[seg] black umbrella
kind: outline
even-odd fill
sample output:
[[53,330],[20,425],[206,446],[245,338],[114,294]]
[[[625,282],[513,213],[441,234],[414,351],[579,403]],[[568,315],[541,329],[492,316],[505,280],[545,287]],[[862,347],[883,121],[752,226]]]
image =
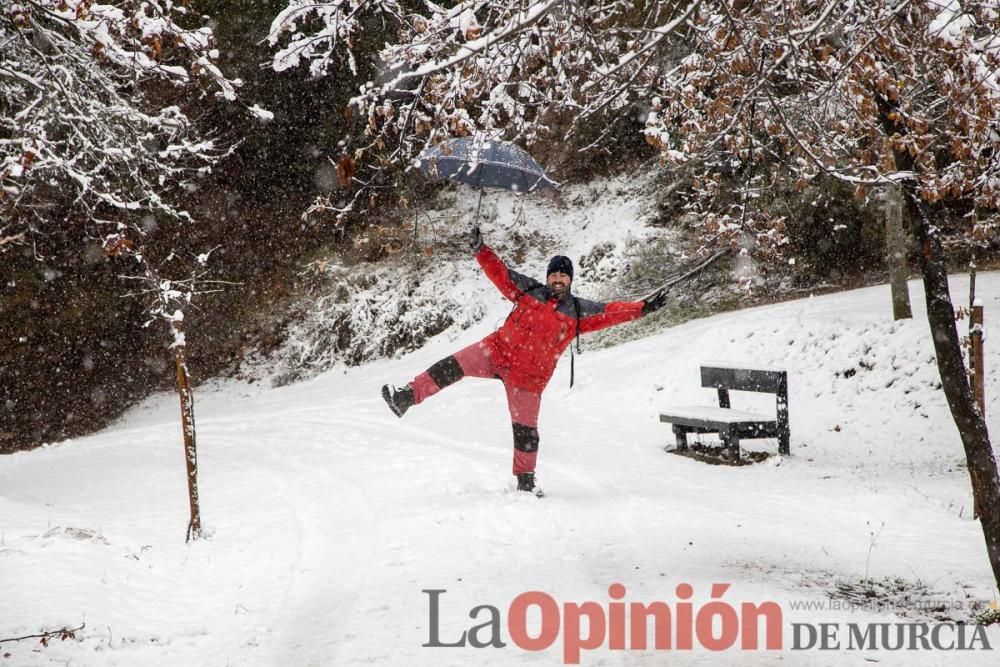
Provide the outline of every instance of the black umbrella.
[[480,205],[482,197],[482,189],[488,187],[526,193],[544,189],[554,189],[557,184],[545,175],[545,170],[526,151],[511,143],[493,139],[487,139],[481,136],[453,138],[426,149],[419,155],[419,168],[431,177],[438,177],[475,186],[480,189]]

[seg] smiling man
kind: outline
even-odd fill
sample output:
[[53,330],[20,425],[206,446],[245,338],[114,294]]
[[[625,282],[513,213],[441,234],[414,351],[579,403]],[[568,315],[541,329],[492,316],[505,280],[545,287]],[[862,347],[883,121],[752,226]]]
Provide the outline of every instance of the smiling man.
[[504,385],[513,428],[514,448],[513,472],[517,479],[517,489],[542,495],[535,485],[535,471],[539,441],[537,426],[541,394],[551,377],[561,354],[579,335],[637,319],[662,307],[666,299],[666,291],[660,291],[645,301],[599,303],[572,295],[573,263],[567,256],[555,256],[549,262],[545,284],[509,269],[483,241],[479,228],[473,227],[468,242],[485,274],[514,306],[503,325],[494,333],[436,363],[403,387],[382,386],[383,397],[393,412],[401,418],[408,409],[467,376],[500,379]]

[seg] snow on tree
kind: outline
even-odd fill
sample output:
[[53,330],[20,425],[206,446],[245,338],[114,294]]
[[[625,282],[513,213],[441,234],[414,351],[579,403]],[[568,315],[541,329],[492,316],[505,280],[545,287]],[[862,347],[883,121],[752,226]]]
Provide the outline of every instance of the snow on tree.
[[86,226],[92,236],[103,236],[102,226],[140,212],[156,212],[182,219],[189,217],[173,203],[172,194],[212,167],[225,151],[197,127],[186,108],[198,96],[211,92],[226,100],[234,100],[239,80],[230,80],[216,67],[211,28],[196,25],[205,18],[191,13],[184,4],[170,0],[120,0],[109,4],[85,0],[19,0],[0,9],[0,212],[0,251],[54,232],[61,225]]
[[200,535],[192,393],[188,378],[182,318],[200,273],[172,283],[149,255],[166,264],[179,255],[172,239],[167,247],[152,240],[157,215],[187,222],[191,217],[175,203],[175,196],[226,154],[227,148],[219,145],[193,120],[206,95],[233,102],[239,81],[229,79],[217,68],[211,28],[199,24],[206,20],[175,0],[121,0],[109,4],[85,0],[20,0],[0,10],[0,239],[0,252],[21,243],[38,248],[42,237],[101,239],[105,255],[134,257],[137,275],[125,277],[144,281],[153,299],[149,314],[169,324],[180,399],[191,508],[188,538]]
[[764,219],[762,209],[747,217],[744,198],[722,211],[717,205],[726,172],[738,172],[752,181],[750,198],[779,179],[789,179],[801,188],[820,175],[855,185],[859,198],[873,188],[897,181],[910,182],[926,203],[964,200],[968,204],[966,224],[942,230],[945,245],[984,244],[999,231],[1000,160],[996,154],[998,99],[997,62],[1000,51],[996,2],[942,3],[907,1],[866,3],[834,2],[828,3],[736,2],[704,3],[686,33],[692,52],[660,84],[646,128],[647,140],[662,149],[665,160],[675,165],[697,165],[698,188],[691,205],[704,214],[710,233],[754,236],[759,248],[783,242],[781,220]]
[[334,57],[353,58],[352,41],[366,21],[380,20],[395,27],[397,36],[376,55],[384,73],[378,81],[359,82],[360,90],[351,103],[365,121],[365,140],[350,156],[368,171],[354,178],[359,187],[350,203],[325,207],[341,215],[363,201],[379,171],[408,168],[423,148],[451,137],[483,133],[491,137],[514,141],[527,148],[542,142],[581,144],[585,148],[603,147],[613,140],[614,130],[635,117],[628,109],[639,102],[670,61],[665,55],[669,35],[691,15],[698,3],[635,3],[618,0],[572,3],[556,0],[525,2],[518,0],[459,2],[449,9],[426,1],[422,11],[404,8],[400,2],[355,1],[306,2],[295,0],[274,20],[269,40],[279,48],[271,65],[279,72],[308,60],[311,73],[323,76]]
[[[352,74],[358,74],[353,47],[356,36],[364,30],[362,22],[369,14],[377,14],[384,20],[391,20],[404,12],[395,0],[337,0],[325,2],[315,2],[311,0],[291,0],[287,7],[276,16],[272,23],[268,40],[270,45],[274,46],[287,40],[287,44],[278,50],[274,57],[272,65],[275,72],[282,72],[308,61],[310,73],[314,76],[322,76],[328,74],[332,64],[340,58],[347,59]],[[308,26],[308,30],[300,29],[300,25]]]
[[[122,278],[139,284],[141,288],[125,296],[144,298],[148,317],[145,327],[158,321],[164,323],[171,342],[169,346],[174,358],[175,370],[175,388],[179,397],[181,429],[185,460],[190,517],[186,530],[186,541],[202,538],[201,514],[198,485],[198,465],[194,411],[194,393],[187,358],[187,337],[184,325],[185,311],[189,309],[195,296],[219,291],[218,286],[226,284],[222,281],[204,279],[208,272],[207,264],[211,255],[217,248],[193,256],[187,261],[177,253],[170,253],[161,265],[154,264],[146,254],[144,246],[125,242],[129,238],[124,232],[106,239],[105,251],[108,255],[127,259],[134,266],[131,275],[123,275]],[[168,273],[185,273],[185,277],[173,280],[164,277]],[[137,227],[132,230],[134,238],[143,239]]]
[[[871,189],[897,184],[903,190],[910,223],[918,244],[930,323],[943,389],[962,440],[995,580],[1000,584],[1000,480],[984,418],[975,402],[965,369],[947,279],[947,254],[955,248],[996,244],[1000,207],[1000,4],[995,0],[976,2],[909,0],[873,0],[869,2],[791,3],[775,0],[751,3],[735,0],[702,4],[697,16],[688,23],[686,37],[692,49],[680,68],[662,79],[646,131],[649,141],[661,148],[664,161],[691,169],[696,186],[690,206],[704,216],[707,234],[724,243],[746,244],[753,254],[777,253],[785,237],[784,223],[753,204],[762,193],[790,182],[802,188],[820,176],[853,184],[859,197]],[[727,196],[733,173],[746,184],[737,197]]]

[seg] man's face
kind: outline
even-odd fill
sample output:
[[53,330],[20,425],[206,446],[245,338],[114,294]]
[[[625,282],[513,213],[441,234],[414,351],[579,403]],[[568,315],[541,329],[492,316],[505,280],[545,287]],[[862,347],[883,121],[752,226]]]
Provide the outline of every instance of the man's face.
[[547,285],[559,298],[569,291],[572,279],[569,275],[561,272],[552,272],[547,277]]

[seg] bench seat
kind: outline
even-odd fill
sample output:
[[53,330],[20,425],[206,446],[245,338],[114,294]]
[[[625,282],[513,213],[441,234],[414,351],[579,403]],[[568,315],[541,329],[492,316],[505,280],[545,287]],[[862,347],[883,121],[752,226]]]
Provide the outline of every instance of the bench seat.
[[734,424],[754,422],[775,422],[774,417],[756,413],[712,406],[672,406],[660,412],[660,422],[683,423],[694,426],[703,425],[710,425],[716,423],[727,423]]
[[[718,433],[734,462],[739,462],[740,440],[746,438],[777,438],[779,442],[779,454],[789,454],[789,436],[787,402],[787,374],[783,370],[767,368],[741,367],[727,367],[720,364],[701,367],[702,386],[717,388],[719,405],[675,406],[664,408],[658,417],[661,422],[672,424],[678,451],[687,450],[687,433]],[[776,413],[772,416],[730,408],[729,391],[731,390],[774,393],[776,398]]]

